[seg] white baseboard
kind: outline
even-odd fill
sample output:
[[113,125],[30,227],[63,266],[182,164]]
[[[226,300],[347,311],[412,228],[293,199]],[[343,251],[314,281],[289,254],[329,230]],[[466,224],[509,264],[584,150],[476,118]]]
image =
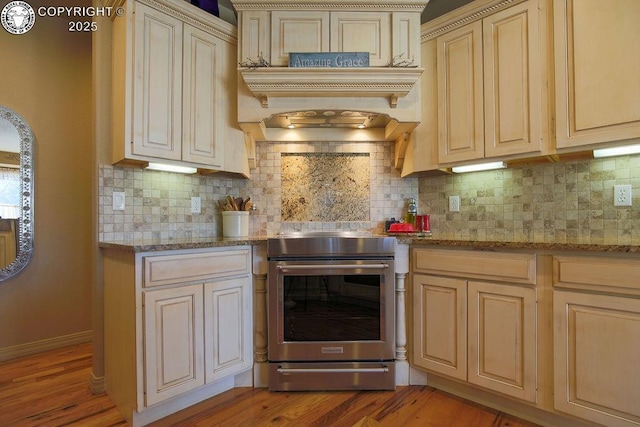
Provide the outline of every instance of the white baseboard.
[[39,353],[64,347],[88,342],[92,340],[92,331],[88,331],[82,332],[23,344],[5,348],[0,348],[0,362]]

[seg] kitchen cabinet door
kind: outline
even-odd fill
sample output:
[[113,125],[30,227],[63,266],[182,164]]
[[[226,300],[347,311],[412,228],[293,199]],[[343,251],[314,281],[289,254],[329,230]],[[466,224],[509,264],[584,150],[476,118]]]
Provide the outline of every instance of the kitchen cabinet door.
[[362,12],[358,13],[348,12],[331,12],[330,39],[331,44],[330,48],[332,52],[369,52],[370,66],[385,66],[391,56],[391,14],[382,12]]
[[225,71],[223,67],[227,47],[225,42],[203,31],[188,25],[184,25],[183,78],[182,159],[189,162],[205,164],[215,168],[222,168],[224,164],[224,131],[225,123],[222,112],[225,106],[226,93],[224,83]]
[[272,41],[271,48],[271,66],[289,66],[289,52],[329,52],[330,46],[330,38],[329,29],[330,13],[322,11],[272,11],[271,16]]
[[483,96],[482,51],[482,24],[480,20],[462,27],[437,38],[437,70],[439,107],[438,112],[438,151],[439,163],[448,163],[484,158],[484,119]]
[[640,24],[640,1],[603,2],[598,0],[554,0],[554,14],[556,109],[556,136],[558,148],[568,148],[640,137],[640,80],[637,73],[640,68]]
[[252,333],[253,325],[251,289],[251,280],[249,276],[245,276],[206,283],[204,288],[205,296],[204,318],[205,326],[205,359],[206,379],[207,383],[244,371],[252,367]]
[[547,2],[526,1],[519,4],[493,12],[482,10],[486,17],[468,24],[463,20],[456,22],[457,27],[437,37],[438,133],[438,161],[442,165],[466,163],[474,160],[522,157],[526,155],[538,155],[544,151],[547,121],[544,115],[548,113],[542,99],[547,96],[542,84],[546,81],[546,34],[541,21]]
[[557,410],[608,426],[636,426],[640,424],[640,372],[638,358],[640,347],[640,301],[637,297],[629,298],[559,290],[553,290],[554,329],[554,405]]
[[468,382],[530,402],[536,402],[536,293],[535,289],[515,285],[468,281],[468,346],[469,368]]
[[538,28],[538,2],[530,1],[508,8],[483,19],[484,94],[484,112],[485,126],[484,131],[485,157],[495,157],[526,153],[533,153],[542,151],[542,125],[541,121],[542,103],[540,55]]
[[146,406],[151,405],[204,385],[203,336],[203,303],[202,284],[160,290],[148,291],[143,294],[144,302],[144,347]]
[[132,100],[133,104],[131,146],[132,154],[138,156],[148,156],[162,159],[181,160],[182,82],[183,23],[177,18],[140,3],[136,3],[134,17],[134,48],[133,93]]
[[453,278],[446,278],[421,274],[413,274],[414,361],[416,365],[431,371],[463,380],[467,380],[467,284],[465,280]]

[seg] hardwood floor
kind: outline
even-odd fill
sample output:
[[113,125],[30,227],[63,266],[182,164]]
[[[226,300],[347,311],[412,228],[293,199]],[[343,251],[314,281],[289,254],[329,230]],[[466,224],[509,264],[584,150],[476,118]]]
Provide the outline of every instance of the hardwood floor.
[[[411,386],[399,387],[396,391],[338,392],[270,392],[265,389],[240,388],[229,391],[152,424],[153,427],[176,426],[311,426],[321,427],[332,426],[398,426],[407,427],[474,426],[533,427],[533,424],[459,398],[430,387]],[[92,395],[89,389],[89,378],[91,370],[91,344],[83,344],[10,361],[0,363],[0,426],[105,426],[126,426],[124,420],[106,395]]]

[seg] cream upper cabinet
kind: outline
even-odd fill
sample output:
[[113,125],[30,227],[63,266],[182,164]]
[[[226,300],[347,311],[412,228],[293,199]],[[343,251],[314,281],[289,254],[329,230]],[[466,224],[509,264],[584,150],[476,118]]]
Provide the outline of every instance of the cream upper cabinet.
[[271,26],[273,33],[271,45],[271,64],[279,66],[288,66],[289,62],[289,53],[294,52],[325,52],[329,51],[330,42],[329,27],[329,12],[313,11],[273,11],[271,14]]
[[370,66],[385,66],[391,58],[391,19],[392,13],[368,12],[355,13],[351,12],[331,12],[331,52],[369,52]]
[[223,113],[225,106],[225,69],[228,64],[225,60],[229,46],[222,41],[203,31],[185,24],[184,31],[182,113],[182,160],[193,163],[203,164],[221,169],[225,167],[224,161],[225,137],[225,123]]
[[[421,112],[421,123],[411,132],[405,153],[401,173],[403,177],[416,173],[438,170],[438,112],[436,42],[434,38],[421,43],[421,61],[425,70],[420,77],[420,81],[415,88],[420,90]],[[396,153],[400,152],[397,147]]]
[[131,121],[131,155],[174,160],[181,160],[182,86],[182,72],[183,24],[180,20],[140,3],[136,3],[134,16],[133,65],[132,97],[133,111]]
[[445,250],[414,248],[412,254],[413,272],[414,364],[433,372],[469,382],[478,386],[529,402],[537,402],[536,354],[537,350],[536,319],[537,312],[536,274],[536,256],[531,254],[479,253],[460,250]]
[[640,426],[640,369],[638,358],[640,346],[640,267],[637,257],[632,258],[572,256],[555,256],[553,268],[554,356],[554,403],[556,410],[608,426]]
[[543,152],[542,90],[541,86],[544,73],[541,67],[538,1],[527,1],[492,14],[482,19],[447,32],[437,37],[438,125],[438,142],[439,161],[442,165],[486,158],[506,157],[525,154],[536,155]]
[[369,52],[370,67],[381,67],[387,65],[394,57],[414,60],[415,65],[420,65],[419,44],[419,14],[388,10],[368,11],[364,8],[358,11],[356,6],[349,10],[330,10],[319,3],[312,6],[315,10],[243,10],[240,16],[242,32],[239,53],[240,60],[255,60],[261,56],[273,66],[289,66],[289,53],[296,52],[306,53],[325,52]]
[[558,148],[568,148],[640,137],[640,81],[637,71],[640,67],[640,2],[631,0],[608,2],[593,0],[554,0],[555,73],[557,126],[556,135]]
[[[248,174],[248,161],[244,155],[244,163],[235,159],[239,153],[235,145],[244,146],[244,135],[237,125],[233,124],[237,102],[235,60],[236,50],[234,28],[229,24],[185,2],[160,4],[128,0],[125,15],[114,19],[113,42],[113,86],[112,93],[113,163],[136,164],[155,162],[196,167],[205,170],[223,170]],[[227,147],[233,156],[225,155]]]
[[440,105],[438,112],[438,143],[439,163],[445,163],[484,158],[484,124],[482,64],[482,23],[478,21],[439,37],[437,41],[437,72],[438,90],[437,95]]

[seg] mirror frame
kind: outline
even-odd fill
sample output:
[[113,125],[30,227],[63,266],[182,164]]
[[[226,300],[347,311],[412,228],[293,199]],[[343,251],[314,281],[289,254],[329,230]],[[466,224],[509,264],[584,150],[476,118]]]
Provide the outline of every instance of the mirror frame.
[[14,261],[4,268],[0,269],[0,281],[6,280],[14,276],[24,269],[29,262],[33,252],[34,222],[33,213],[34,199],[33,152],[34,138],[30,127],[22,117],[12,110],[6,107],[0,106],[0,118],[4,118],[14,125],[20,137],[20,217],[18,220],[16,258]]

